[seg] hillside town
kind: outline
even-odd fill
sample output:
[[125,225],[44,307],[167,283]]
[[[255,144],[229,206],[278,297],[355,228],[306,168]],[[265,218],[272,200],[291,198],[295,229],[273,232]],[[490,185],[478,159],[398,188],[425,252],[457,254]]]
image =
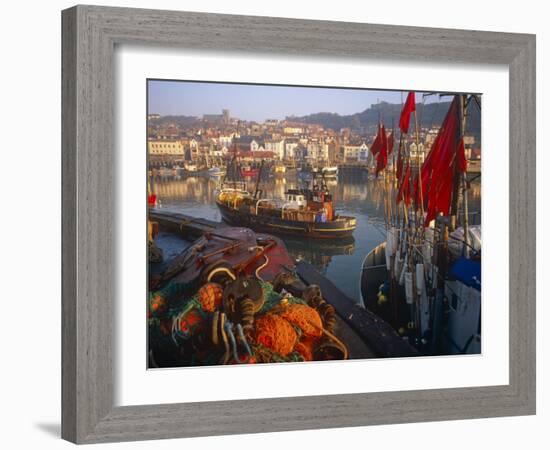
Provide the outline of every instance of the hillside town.
[[[224,109],[220,114],[206,114],[201,117],[185,121],[178,120],[180,116],[166,117],[156,114],[148,114],[148,146],[149,162],[152,167],[166,165],[193,165],[207,168],[217,165],[223,165],[234,156],[238,156],[244,163],[258,164],[262,161],[269,163],[283,163],[290,167],[309,166],[313,167],[340,166],[371,167],[374,163],[373,156],[369,150],[377,131],[375,126],[368,127],[332,129],[319,124],[304,123],[287,119],[282,120],[270,119],[261,123],[243,120],[233,117],[228,109]],[[407,143],[411,158],[422,162],[431,144],[439,132],[439,127],[433,126],[429,128],[419,128],[419,149],[414,139]],[[481,160],[480,143],[471,135],[464,138],[466,158],[472,161],[471,171],[480,166],[474,162]]]

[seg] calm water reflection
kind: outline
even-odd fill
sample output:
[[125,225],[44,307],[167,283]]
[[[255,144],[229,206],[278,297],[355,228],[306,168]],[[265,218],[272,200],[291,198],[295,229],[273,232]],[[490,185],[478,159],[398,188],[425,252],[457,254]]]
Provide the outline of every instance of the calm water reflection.
[[[365,176],[344,177],[340,175],[337,181],[329,181],[328,185],[335,199],[336,211],[342,214],[355,216],[357,220],[357,227],[353,238],[344,241],[336,240],[332,242],[300,240],[284,238],[290,254],[294,257],[305,260],[312,264],[349,296],[359,302],[360,298],[360,274],[363,259],[371,250],[385,240],[384,227],[384,207],[383,182],[369,179]],[[215,180],[205,177],[189,177],[185,178],[171,177],[150,177],[151,190],[157,195],[161,207],[181,210],[184,214],[221,222],[221,215],[215,204],[215,190],[218,184]],[[288,173],[285,178],[274,177],[262,182],[261,187],[267,197],[282,197],[287,189],[302,186],[302,181],[296,176]],[[473,182],[470,194],[470,211],[480,211],[481,191],[479,182]],[[253,190],[254,180],[249,181],[249,189]]]

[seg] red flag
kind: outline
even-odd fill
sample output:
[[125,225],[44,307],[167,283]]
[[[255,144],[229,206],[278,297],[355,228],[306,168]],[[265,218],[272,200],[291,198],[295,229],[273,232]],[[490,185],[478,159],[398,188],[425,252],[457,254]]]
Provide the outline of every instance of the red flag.
[[377,155],[377,154],[380,150],[382,144],[381,131],[381,124],[379,123],[378,127],[378,131],[374,141],[371,147],[371,152],[373,155]]
[[386,167],[387,163],[387,154],[388,156],[387,147],[388,143],[385,128],[382,124],[380,136],[381,140],[380,149],[377,155],[376,175]]
[[402,175],[403,171],[403,161],[401,152],[398,152],[397,165],[396,170],[396,174],[398,182],[402,181],[401,180]]
[[[455,97],[451,105],[428,156],[423,164],[421,173],[422,179],[422,192],[425,206],[427,209],[427,215],[425,221],[425,227],[440,213],[449,215],[452,198],[452,189],[454,177],[455,163],[455,158],[460,158],[459,153],[460,144],[459,131],[458,97]],[[460,165],[460,159],[456,159],[456,163]]]
[[457,156],[458,160],[457,161],[458,167],[461,172],[465,172],[467,171],[468,163],[465,156],[464,140],[462,139],[461,138],[457,152]]
[[394,145],[394,135],[393,130],[388,137],[387,140],[388,155],[391,155],[393,151]]
[[404,176],[399,187],[396,199],[396,204],[398,204],[402,201],[404,201],[406,206],[409,206],[411,198],[410,193],[410,166],[411,165],[407,164],[404,174]]
[[410,116],[411,112],[416,111],[415,98],[415,92],[409,92],[400,117],[399,126],[402,133],[408,133],[409,128]]

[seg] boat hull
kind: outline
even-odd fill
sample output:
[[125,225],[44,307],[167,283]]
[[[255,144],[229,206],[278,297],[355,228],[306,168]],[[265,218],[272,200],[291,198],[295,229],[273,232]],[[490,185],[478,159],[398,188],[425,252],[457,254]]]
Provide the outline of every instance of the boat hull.
[[315,239],[332,239],[349,238],[353,233],[356,227],[354,218],[345,218],[328,222],[307,222],[290,220],[269,216],[250,214],[231,208],[222,203],[217,201],[216,203],[221,213],[224,222],[232,225],[248,227],[254,230],[274,234],[305,237]]
[[259,173],[259,169],[241,169],[241,175],[244,177],[257,177]]

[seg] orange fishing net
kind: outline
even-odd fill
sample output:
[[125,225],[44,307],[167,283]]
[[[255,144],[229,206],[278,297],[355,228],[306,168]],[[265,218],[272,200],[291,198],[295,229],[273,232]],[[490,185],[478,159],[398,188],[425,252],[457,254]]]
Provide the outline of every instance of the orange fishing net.
[[216,283],[208,283],[203,285],[198,292],[198,298],[202,306],[205,311],[212,312],[220,308],[222,302],[223,292],[222,286]]
[[281,313],[281,317],[300,328],[305,336],[312,337],[320,337],[322,334],[322,329],[323,327],[322,320],[319,314],[315,309],[303,304],[293,304],[286,307]]
[[165,298],[160,295],[155,295],[150,299],[149,304],[149,311],[154,314],[155,313],[161,313],[167,310],[167,302]]
[[311,361],[314,359],[313,354],[314,349],[318,339],[312,338],[302,338],[296,345],[294,349],[299,354],[303,357],[305,361]]
[[288,355],[293,349],[297,340],[297,333],[289,322],[277,315],[273,314],[267,314],[257,319],[255,329],[255,338],[257,343],[283,356]]

